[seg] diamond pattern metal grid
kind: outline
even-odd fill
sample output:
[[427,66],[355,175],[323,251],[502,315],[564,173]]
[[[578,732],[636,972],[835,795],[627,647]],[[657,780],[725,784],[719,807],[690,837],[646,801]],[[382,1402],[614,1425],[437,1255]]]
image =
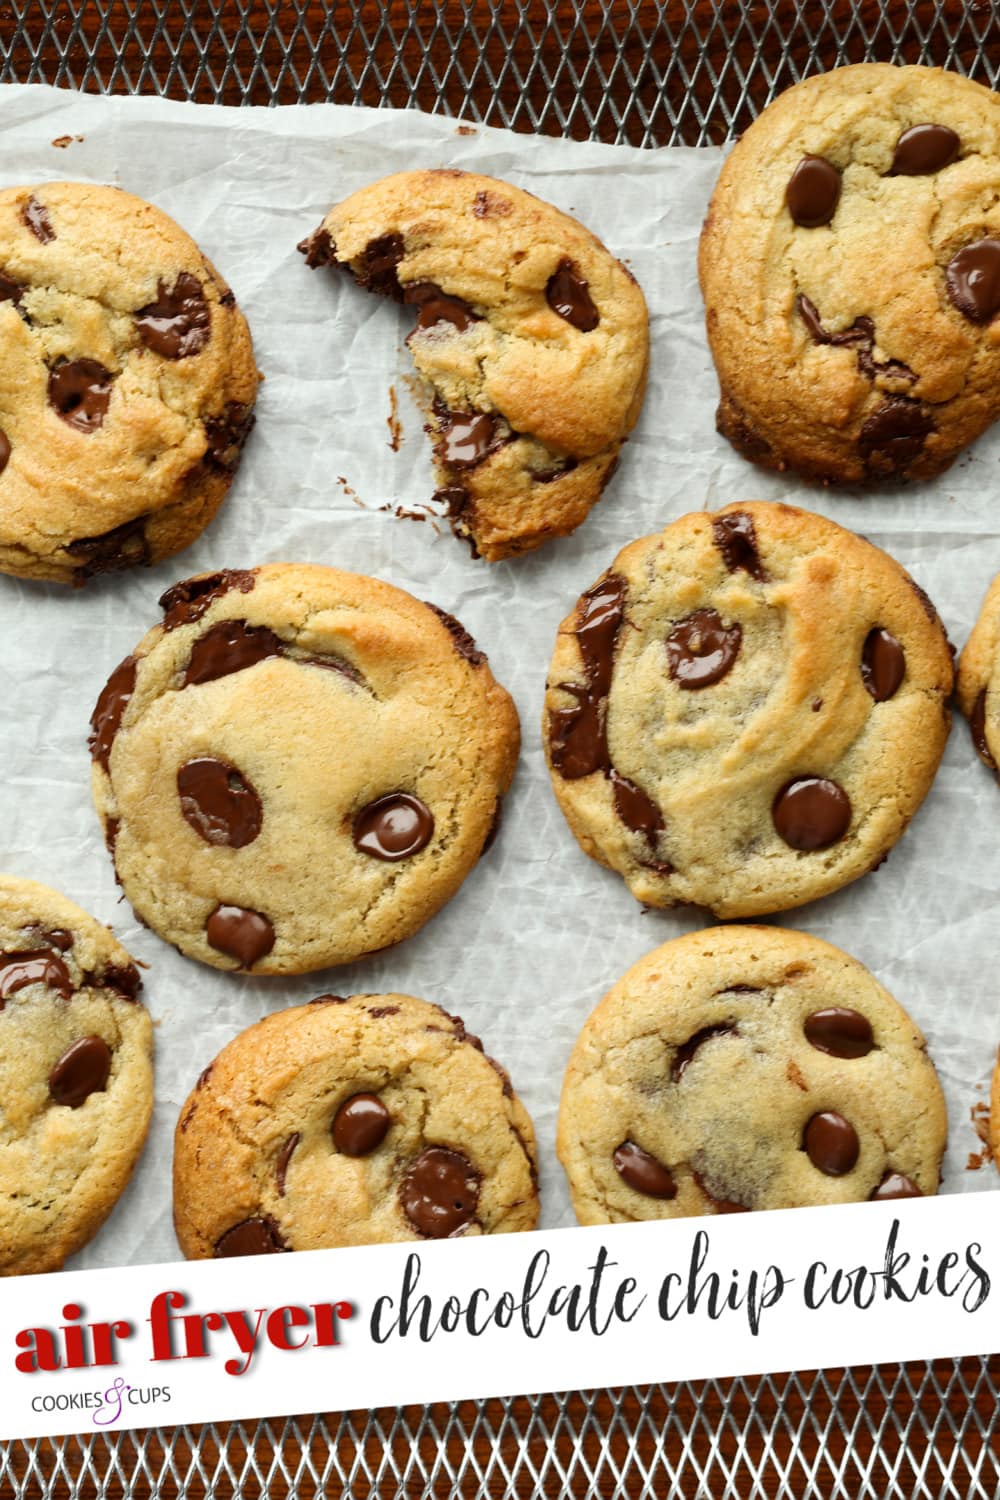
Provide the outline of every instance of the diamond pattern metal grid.
[[[1000,66],[1000,18],[989,0],[885,6],[864,0],[781,0],[710,5],[697,0],[389,0],[384,4],[315,4],[305,0],[142,0],[25,0],[0,6],[0,81],[35,81],[108,93],[145,92],[216,103],[269,105],[318,100],[429,109],[519,130],[648,146],[715,143],[739,133],[776,93],[812,72],[850,61],[924,62],[951,67],[996,88]],[[213,1496],[488,1497],[710,1497],[721,1500],[994,1500],[1000,1490],[1000,1355],[974,1359],[433,1406],[192,1429],[181,1428],[12,1443],[0,1449],[0,1495],[7,1497]]]

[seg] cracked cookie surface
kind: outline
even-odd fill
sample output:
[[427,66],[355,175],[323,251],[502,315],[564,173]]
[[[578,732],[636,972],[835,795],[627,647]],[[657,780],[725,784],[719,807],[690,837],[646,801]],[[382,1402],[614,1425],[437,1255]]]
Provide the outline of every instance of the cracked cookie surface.
[[953,671],[946,635],[928,598],[892,558],[866,541],[817,515],[780,504],[754,502],[688,516],[625,548],[562,624],[549,672],[543,733],[554,792],[574,834],[587,854],[622,875],[636,899],[659,907],[691,902],[728,918],[784,910],[828,893],[871,870],[898,840],[930,787],[947,739]]
[[144,1143],[152,1110],[152,1033],[149,1015],[138,998],[142,983],[133,961],[109,930],[61,894],[29,880],[0,875],[0,1275],[27,1274],[56,1270],[95,1235],[127,1184]]
[[187,546],[208,525],[226,494],[251,425],[258,380],[249,331],[228,286],[186,233],[156,207],[118,189],[75,182],[0,190],[0,334],[5,352],[0,379],[0,570],[20,577],[81,584],[96,574],[157,561]]
[[992,91],[953,73],[924,67],[865,64],[831,70],[791,88],[770,105],[731,151],[715,189],[703,230],[699,262],[708,333],[720,383],[719,429],[745,457],[767,468],[796,470],[810,478],[839,483],[930,477],[940,472],[1000,415],[1000,104]]
[[560,1106],[557,1146],[579,1222],[593,1224],[936,1194],[947,1129],[944,1099],[921,1032],[904,1010],[860,963],[833,946],[804,933],[742,925],[694,932],[659,947],[630,969],[595,1009],[580,1034],[568,1066]]
[[469,635],[450,616],[381,581],[313,565],[277,564],[200,576],[175,585],[161,597],[164,619],[113,672],[92,716],[93,789],[120,882],[140,919],[187,955],[217,967],[265,973],[301,973],[354,959],[409,937],[453,895],[489,843],[518,756],[519,728],[516,709]]
[[428,423],[440,489],[456,534],[468,540],[477,554],[491,561],[528,551],[579,526],[600,496],[642,405],[648,364],[648,319],[643,295],[630,272],[581,224],[547,203],[502,181],[454,169],[396,174],[364,188],[331,210],[317,230],[300,245],[310,267],[342,266],[365,288],[411,305],[417,321],[406,343],[433,402]]
[[175,1135],[174,1216],[179,1244],[189,1259],[508,1232],[534,1228],[538,1213],[535,1140],[532,1124],[501,1066],[488,1057],[459,1020],[435,1005],[406,995],[322,996],[309,1004],[271,1015],[237,1036],[204,1071],[181,1112]]

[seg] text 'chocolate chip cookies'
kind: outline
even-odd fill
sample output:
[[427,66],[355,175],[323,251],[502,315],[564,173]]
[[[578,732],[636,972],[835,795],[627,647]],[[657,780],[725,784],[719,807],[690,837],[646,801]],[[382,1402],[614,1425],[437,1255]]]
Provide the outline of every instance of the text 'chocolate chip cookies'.
[[874,867],[899,838],[931,784],[946,742],[953,672],[947,639],[931,604],[900,566],[879,549],[819,516],[779,504],[751,503],[688,516],[624,549],[561,626],[549,673],[544,730],[553,788],[571,828],[586,853],[620,873],[637,899],[659,907],[690,902],[724,916],[746,916],[787,909],[833,891]]
[[699,263],[709,336],[720,382],[719,429],[746,458],[773,469],[791,468],[816,479],[848,483],[935,476],[1000,415],[1000,110],[995,93],[954,73],[928,68],[867,64],[831,70],[790,89],[769,106],[733,149],[720,176],[703,230]]
[[112,673],[92,717],[93,790],[121,886],[141,919],[184,953],[219,968],[295,974],[346,962],[409,937],[452,896],[489,841],[520,748],[517,712],[468,634],[451,617],[380,581],[318,566],[277,564],[198,577],[176,585],[163,596],[164,619]]
[[642,959],[617,983],[585,1023],[566,1072],[559,1117],[558,1148],[579,1222],[593,1224],[936,1194],[947,1126],[943,1096],[920,1029],[861,964],[827,943],[801,933],[747,926],[698,931],[667,943]]
[[323,998],[270,1016],[236,1037],[203,1073],[180,1115],[175,1137],[174,1216],[181,1249],[191,1259],[510,1232],[534,1228],[538,1213],[534,1129],[503,1068],[487,1056],[457,1018],[422,1000],[391,994]]
[[0,379],[0,571],[28,578],[81,584],[94,575],[157,561],[190,544],[211,520],[228,490],[252,421],[258,380],[248,328],[227,285],[187,234],[154,206],[119,190],[86,184],[52,183],[0,191],[0,332],[4,353]]
[[138,998],[142,983],[130,956],[104,927],[61,894],[30,881],[0,875],[0,1217],[0,1275],[54,1271],[94,1236],[125,1187],[144,1144],[152,1108],[152,1030],[149,1016]]
[[642,405],[648,361],[648,321],[644,298],[632,275],[576,220],[508,183],[456,170],[401,173],[376,182],[332,208],[318,229],[300,245],[310,267],[341,266],[364,287],[412,306],[416,321],[407,343],[433,404],[428,418],[442,500],[447,505],[454,530],[490,561],[528,551],[579,526],[600,496]]

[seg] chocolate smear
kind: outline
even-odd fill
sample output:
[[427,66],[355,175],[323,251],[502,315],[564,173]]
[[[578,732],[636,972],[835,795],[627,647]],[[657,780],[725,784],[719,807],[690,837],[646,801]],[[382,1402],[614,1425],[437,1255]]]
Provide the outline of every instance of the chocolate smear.
[[370,292],[400,300],[402,292],[396,271],[405,254],[403,236],[398,233],[391,233],[372,240],[366,246],[356,267],[352,268],[356,282]]
[[91,1094],[105,1090],[110,1073],[112,1055],[108,1044],[100,1036],[90,1035],[77,1041],[64,1052],[53,1067],[49,1076],[49,1092],[54,1102],[74,1109],[80,1107]]
[[498,434],[498,417],[492,413],[451,411],[436,405],[435,412],[437,427],[434,438],[440,461],[445,466],[456,469],[470,469],[480,464],[494,451],[510,440]]
[[613,791],[614,804],[618,817],[632,831],[643,835],[655,849],[657,834],[664,829],[663,815],[656,803],[639,787],[612,768],[608,772]]
[[68,968],[58,953],[50,949],[38,949],[0,953],[0,1006],[15,993],[31,984],[40,983],[54,989],[64,1001],[72,997],[74,989]]
[[82,358],[74,360],[59,360],[50,371],[48,381],[48,402],[65,423],[81,433],[90,434],[99,429],[103,423],[110,401],[113,375],[104,365],[93,359]]
[[700,689],[715,684],[728,674],[739,655],[742,636],[741,625],[735,623],[727,627],[714,609],[707,608],[696,611],[673,627],[665,642],[669,675],[683,689]]
[[234,472],[239,463],[243,448],[255,423],[255,416],[251,405],[235,402],[226,403],[221,413],[204,419],[203,425],[206,438],[206,449],[201,463],[207,463],[228,473]]
[[116,668],[102,690],[90,720],[91,732],[88,742],[92,758],[107,771],[112,746],[126,708],[135,689],[138,663],[134,657],[128,656]]
[[33,195],[28,198],[22,209],[22,220],[36,238],[43,244],[50,243],[57,237],[52,225],[46,207]]
[[226,761],[212,757],[199,757],[183,764],[177,772],[177,785],[182,815],[201,838],[210,845],[242,848],[254,841],[260,833],[263,814],[260,798],[253,786],[238,769]]
[[797,308],[813,341],[818,344],[837,347],[851,347],[855,349],[858,367],[862,374],[873,381],[878,376],[909,381],[917,379],[915,373],[905,362],[890,359],[880,363],[873,358],[876,333],[874,321],[867,315],[860,316],[847,328],[831,335],[823,326],[818,310],[808,297],[800,293],[797,299]]
[[403,287],[402,299],[405,304],[415,305],[417,309],[417,320],[414,331],[424,330],[446,322],[462,332],[481,319],[463,299],[446,293],[433,282],[410,282]]
[[862,425],[859,440],[859,453],[869,472],[877,476],[890,476],[903,470],[921,453],[927,436],[935,430],[935,424],[929,412],[918,402],[904,396],[890,396]]
[[475,1219],[482,1176],[464,1155],[449,1148],[434,1146],[423,1150],[407,1171],[400,1189],[401,1206],[409,1222],[420,1235],[433,1239],[457,1236]]
[[267,626],[249,626],[245,620],[229,619],[216,623],[194,642],[181,686],[200,685],[248,668],[268,658],[281,654],[281,641]]
[[225,569],[215,573],[180,581],[165,591],[158,602],[164,612],[163,629],[168,632],[181,625],[194,622],[203,617],[213,602],[233,589],[246,594],[254,588],[256,580],[256,570]]
[[0,302],[10,301],[19,307],[23,296],[24,287],[20,284],[0,271]]
[[202,285],[193,274],[185,272],[178,275],[172,287],[168,289],[163,281],[159,281],[156,299],[136,312],[134,318],[140,339],[148,349],[166,359],[174,361],[198,354],[207,344],[210,336],[211,316]]
[[311,269],[329,265],[334,261],[336,247],[328,231],[322,225],[297,244],[297,249],[305,258],[306,266]]

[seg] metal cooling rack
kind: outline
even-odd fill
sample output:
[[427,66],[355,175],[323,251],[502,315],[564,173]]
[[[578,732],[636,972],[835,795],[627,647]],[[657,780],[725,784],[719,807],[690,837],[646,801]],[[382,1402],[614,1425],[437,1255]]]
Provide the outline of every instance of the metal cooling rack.
[[[1000,67],[1000,6],[981,0],[966,4],[775,0],[774,4],[560,0],[399,0],[359,5],[241,0],[122,3],[0,3],[0,81],[43,82],[93,91],[157,93],[209,103],[268,105],[320,100],[436,110],[514,129],[645,145],[718,143],[741,131],[775,93],[814,71],[861,60],[932,63],[961,71],[995,88]],[[14,1443],[0,1449],[0,1497],[271,1497],[429,1497],[707,1497],[723,1500],[995,1500],[1000,1494],[1000,1355],[951,1361],[424,1407]]]

